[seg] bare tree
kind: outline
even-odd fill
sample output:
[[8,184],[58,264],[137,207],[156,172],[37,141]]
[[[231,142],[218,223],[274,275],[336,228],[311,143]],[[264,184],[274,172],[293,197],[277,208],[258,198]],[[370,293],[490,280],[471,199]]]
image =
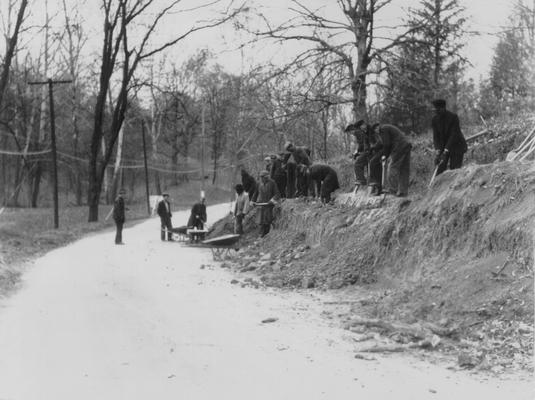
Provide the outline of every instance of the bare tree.
[[[14,26],[12,31],[6,33],[6,52],[3,58],[3,62],[2,69],[0,73],[0,110],[2,109],[4,94],[8,83],[11,64],[16,51],[18,40],[28,3],[28,0],[21,0],[19,6]],[[9,15],[11,14],[11,10],[15,7],[16,2],[9,0]],[[8,23],[8,30],[10,26]]]
[[[140,33],[140,24],[137,24],[142,15],[149,15],[149,10],[156,0],[102,0],[102,6],[104,13],[104,34],[98,91],[95,106],[95,111],[90,153],[88,201],[89,207],[89,222],[97,221],[99,201],[105,170],[111,158],[128,106],[134,75],[141,62],[180,42],[194,32],[223,24],[239,12],[240,8],[229,10],[220,18],[196,25],[169,41],[162,44],[151,47],[150,41],[162,19],[169,13],[175,9],[180,0],[173,1],[163,8],[151,13],[152,17],[144,31]],[[120,74],[116,97],[112,106],[113,110],[110,119],[109,126],[105,127],[105,115],[106,97],[112,78],[118,65]],[[99,159],[99,152],[105,130],[108,134],[104,156]],[[136,44],[132,45],[129,40],[130,36],[129,32],[134,29],[141,40]]]
[[[273,26],[266,16],[260,15],[265,24],[266,29],[253,31],[256,37],[273,39],[279,42],[292,41],[308,42],[311,46],[296,56],[285,68],[282,72],[289,71],[295,67],[302,68],[328,59],[324,64],[323,73],[328,75],[328,71],[343,66],[346,72],[341,78],[335,80],[342,90],[349,91],[351,98],[338,98],[338,103],[352,103],[355,117],[367,116],[367,104],[369,75],[379,73],[378,69],[372,67],[384,59],[384,55],[400,44],[410,39],[410,34],[415,28],[397,27],[398,33],[377,37],[375,19],[380,10],[390,4],[393,0],[338,0],[337,4],[340,14],[338,18],[326,16],[325,8],[315,10],[308,7],[300,0],[290,0],[292,17],[278,26]],[[392,31],[395,27],[389,27]]]

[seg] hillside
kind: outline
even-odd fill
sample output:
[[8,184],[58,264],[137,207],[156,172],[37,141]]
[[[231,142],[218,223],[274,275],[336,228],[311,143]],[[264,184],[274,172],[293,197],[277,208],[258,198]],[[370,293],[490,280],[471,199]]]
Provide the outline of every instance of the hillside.
[[[377,202],[370,203],[364,194],[359,194],[354,205],[346,205],[347,195],[341,195],[334,206],[323,207],[316,203],[288,200],[283,203],[273,232],[261,241],[256,241],[235,260],[237,269],[254,270],[266,285],[282,287],[337,289],[352,308],[343,318],[357,316],[406,323],[431,323],[457,333],[454,346],[468,347],[480,362],[485,356],[498,370],[513,365],[530,370],[533,351],[533,277],[535,209],[535,164],[498,162],[490,165],[471,165],[456,171],[447,171],[438,178],[432,188],[405,199],[387,197],[381,207]],[[254,224],[250,222],[248,228],[253,230]]]

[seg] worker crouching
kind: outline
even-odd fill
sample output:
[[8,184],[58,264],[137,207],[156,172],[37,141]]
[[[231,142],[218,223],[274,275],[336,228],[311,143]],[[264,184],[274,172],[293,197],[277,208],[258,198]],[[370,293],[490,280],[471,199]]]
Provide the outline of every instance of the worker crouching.
[[316,195],[321,198],[322,203],[330,203],[332,199],[331,198],[332,193],[340,187],[336,171],[330,166],[323,164],[314,164],[307,168],[306,169],[306,174],[309,181],[314,184]]

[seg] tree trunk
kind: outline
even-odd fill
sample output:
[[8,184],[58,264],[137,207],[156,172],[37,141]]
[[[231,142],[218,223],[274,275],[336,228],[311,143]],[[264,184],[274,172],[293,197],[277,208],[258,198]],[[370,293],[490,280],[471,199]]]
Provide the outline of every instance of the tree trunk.
[[109,204],[112,203],[116,195],[118,188],[122,183],[119,179],[120,178],[121,166],[122,154],[124,134],[124,124],[120,129],[118,138],[116,156],[112,178],[111,183],[109,190],[107,199]]
[[[7,161],[7,157],[4,153],[1,156],[1,172],[0,170],[2,193],[2,203],[4,206],[7,205],[8,195],[8,177],[7,170],[8,166]],[[7,149],[7,136],[2,136],[2,141],[1,141],[3,149]]]

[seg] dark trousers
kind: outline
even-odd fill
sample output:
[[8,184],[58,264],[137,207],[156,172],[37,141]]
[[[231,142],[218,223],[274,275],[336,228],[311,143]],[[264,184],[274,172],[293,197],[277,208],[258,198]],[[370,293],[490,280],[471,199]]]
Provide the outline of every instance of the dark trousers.
[[358,153],[355,159],[354,164],[354,168],[356,183],[360,185],[367,185],[367,180],[365,176],[365,170],[368,165],[369,157],[368,153]]
[[287,170],[286,191],[286,197],[289,198],[293,198],[295,197],[296,185],[296,164],[294,163],[288,163],[287,166]]
[[172,240],[172,225],[171,218],[167,216],[165,217],[160,217],[161,223],[161,240],[164,241],[166,236],[165,233],[167,229],[167,240]]
[[448,166],[448,161],[449,163],[449,169],[457,169],[462,167],[463,161],[464,153],[447,153],[443,155],[445,158],[444,162],[440,163],[437,170],[437,176],[446,170]]
[[387,171],[387,186],[386,190],[394,194],[401,195],[407,195],[408,191],[410,174],[410,160],[411,146],[409,146],[404,149],[393,152],[390,156]]
[[260,227],[260,236],[263,237],[267,235],[270,231],[271,224],[261,224]]
[[285,174],[280,174],[282,175],[277,175],[273,178],[276,184],[279,191],[280,195],[282,198],[286,198],[286,184],[287,178]]
[[234,233],[237,234],[243,234],[243,226],[244,214],[239,214],[235,216],[235,220]]
[[122,242],[122,233],[124,222],[125,221],[121,221],[115,220],[116,228],[115,244],[123,243]]
[[381,189],[382,183],[382,169],[381,158],[382,152],[378,152],[374,154],[369,158],[369,180],[368,184],[373,186],[377,186]]
[[307,177],[304,172],[298,171],[297,174],[297,191],[296,195],[299,196],[308,196],[309,188],[309,183]]

